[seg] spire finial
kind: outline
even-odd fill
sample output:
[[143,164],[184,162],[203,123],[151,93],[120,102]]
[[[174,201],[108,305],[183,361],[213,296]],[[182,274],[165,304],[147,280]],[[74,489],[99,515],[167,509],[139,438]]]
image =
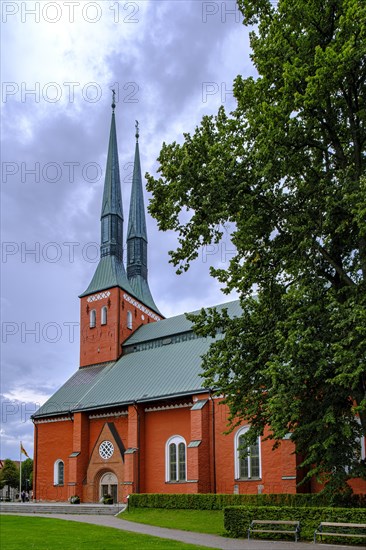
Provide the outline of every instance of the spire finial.
[[136,141],[138,141],[139,137],[139,123],[137,119],[135,122],[136,133],[135,136],[136,137]]
[[115,99],[115,91],[116,90],[112,89],[112,104],[111,106],[114,114],[115,106],[116,108]]

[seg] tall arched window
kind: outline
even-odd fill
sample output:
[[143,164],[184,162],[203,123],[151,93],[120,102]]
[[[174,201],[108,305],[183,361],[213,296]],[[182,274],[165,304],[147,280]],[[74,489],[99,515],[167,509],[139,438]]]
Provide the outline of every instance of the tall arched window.
[[131,311],[128,311],[127,314],[127,328],[132,330],[133,327],[132,326],[133,319]]
[[174,436],[168,440],[166,446],[166,481],[175,482],[186,481],[186,443],[183,437],[179,436]]
[[54,485],[63,485],[64,483],[64,463],[62,460],[58,459],[54,464]]
[[90,311],[90,328],[94,328],[96,325],[96,309],[95,311],[94,309]]
[[235,479],[249,480],[250,479],[257,479],[261,478],[260,440],[259,436],[254,445],[246,446],[244,438],[245,433],[249,430],[249,426],[245,426],[238,430],[235,436],[235,446],[234,451],[235,455]]
[[106,325],[107,323],[107,306],[103,306],[101,310],[101,325]]

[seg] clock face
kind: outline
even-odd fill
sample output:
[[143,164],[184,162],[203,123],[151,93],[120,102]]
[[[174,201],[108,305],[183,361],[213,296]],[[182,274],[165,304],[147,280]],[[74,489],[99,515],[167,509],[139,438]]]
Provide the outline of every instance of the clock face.
[[112,457],[114,451],[114,447],[112,443],[112,442],[106,440],[101,443],[99,447],[99,453],[102,459],[108,459]]

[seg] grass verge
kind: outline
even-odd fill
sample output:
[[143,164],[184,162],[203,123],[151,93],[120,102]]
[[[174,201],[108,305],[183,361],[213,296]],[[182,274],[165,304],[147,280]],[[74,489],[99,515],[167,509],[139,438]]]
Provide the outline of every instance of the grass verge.
[[196,546],[167,539],[137,534],[113,528],[50,518],[6,515],[0,515],[1,539],[1,548],[8,550],[17,550],[26,548],[28,550],[64,550],[69,548],[73,550],[147,550],[151,549],[158,550],[207,550],[207,547]]
[[131,508],[123,512],[117,516],[121,519],[156,526],[216,535],[224,535],[223,510],[205,510],[173,509]]

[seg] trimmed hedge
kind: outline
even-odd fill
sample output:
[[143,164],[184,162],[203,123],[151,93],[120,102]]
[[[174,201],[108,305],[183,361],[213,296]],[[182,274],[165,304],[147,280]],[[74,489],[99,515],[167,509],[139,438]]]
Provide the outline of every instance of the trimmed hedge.
[[[281,506],[296,507],[325,507],[335,503],[330,503],[328,498],[319,493],[317,494],[251,494],[245,495],[223,494],[131,494],[129,497],[129,506],[136,508],[155,508],[188,509],[217,510],[229,506],[273,506],[277,507]],[[363,506],[366,507],[366,497],[361,495],[353,495],[351,500],[347,502],[346,506],[359,507]]]
[[[246,537],[248,529],[252,520],[256,519],[277,520],[287,520],[300,521],[301,531],[300,536],[301,540],[313,540],[314,533],[321,521],[354,523],[366,523],[366,508],[333,508],[325,507],[321,508],[309,507],[295,507],[285,506],[281,507],[271,506],[264,506],[260,507],[250,506],[229,506],[224,509],[224,527],[231,537]],[[360,542],[360,538],[350,539],[348,541],[356,544]],[[269,538],[266,533],[262,538]],[[328,542],[332,537],[327,537]],[[256,538],[262,535],[256,534]],[[339,539],[333,538],[339,542]]]

